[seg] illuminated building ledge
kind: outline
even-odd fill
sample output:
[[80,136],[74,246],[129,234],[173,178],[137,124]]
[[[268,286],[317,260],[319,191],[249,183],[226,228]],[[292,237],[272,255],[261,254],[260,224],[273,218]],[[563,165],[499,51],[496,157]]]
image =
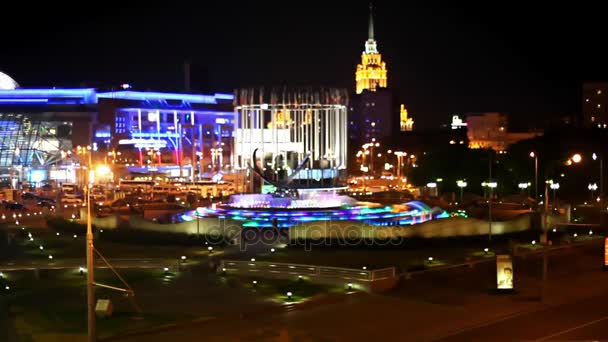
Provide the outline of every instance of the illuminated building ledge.
[[156,92],[122,91],[97,93],[94,88],[72,88],[54,89],[50,88],[48,89],[26,89],[0,90],[0,103],[23,104],[31,104],[35,103],[42,104],[68,104],[76,102],[84,104],[97,104],[99,98],[146,101],[171,100],[184,101],[184,102],[208,104],[217,104],[218,100],[231,101],[235,97],[231,94],[225,94],[217,93],[212,95],[187,94]]
[[194,103],[213,104],[217,104],[217,100],[233,100],[233,94],[223,94],[205,95],[187,94],[173,93],[151,92],[125,91],[118,91],[116,92],[112,92],[98,93],[96,97],[101,98],[116,99],[145,101],[148,100],[176,100]]

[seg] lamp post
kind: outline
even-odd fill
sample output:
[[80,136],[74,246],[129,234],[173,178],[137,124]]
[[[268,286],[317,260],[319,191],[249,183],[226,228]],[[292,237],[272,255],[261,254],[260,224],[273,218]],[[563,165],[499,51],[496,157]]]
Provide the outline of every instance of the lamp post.
[[592,158],[595,162],[595,160],[599,159],[599,197],[600,217],[600,225],[601,223],[601,214],[603,210],[603,156],[601,155],[599,156],[595,153],[592,154]]
[[530,184],[531,186],[530,182],[523,182],[518,184],[518,188],[521,189],[522,192],[526,191],[527,188],[528,190],[528,196],[530,195],[529,192]]
[[403,161],[402,162],[402,157],[407,156],[407,153],[405,152],[399,151],[395,151],[394,153],[397,157],[397,170],[398,178],[401,178],[401,168]]
[[92,230],[91,209],[91,198],[90,194],[94,181],[94,170],[92,169],[91,152],[91,147],[87,145],[88,155],[88,163],[89,175],[86,187],[87,211],[87,225],[86,244],[87,278],[87,310],[88,332],[88,342],[96,342],[96,329],[95,306],[94,277],[94,257],[93,253],[94,249],[94,243]]
[[591,200],[593,201],[595,192],[598,188],[598,187],[597,183],[589,183],[587,188],[591,193]]
[[460,189],[460,202],[464,201],[463,200],[463,189],[467,186],[467,182],[463,180],[458,180],[457,183],[457,185]]
[[[549,199],[549,187],[553,182],[548,179],[550,166],[554,165],[552,163],[545,168],[545,180],[544,203],[543,223],[542,228],[542,233],[540,239],[542,245],[544,245],[543,252],[542,275],[542,287],[541,300],[544,301],[546,296],[546,288],[548,268],[548,253],[547,255],[548,239],[547,235],[548,229],[548,221]],[[574,163],[580,163],[582,159],[581,155],[577,153],[567,160],[565,164],[568,166],[572,165]]]
[[535,200],[538,200],[538,155],[534,152],[530,152],[529,156],[534,159],[535,170],[534,179],[535,189],[534,193],[535,197],[534,196]]
[[490,242],[492,239],[492,207],[493,193],[493,189],[497,187],[497,182],[491,182],[493,181],[487,183],[490,190],[489,207],[488,214],[489,212],[489,237],[488,235]]
[[556,195],[556,190],[560,188],[560,184],[556,182],[552,182],[550,185],[550,187],[553,191],[553,197],[554,205],[554,209],[556,209],[558,208],[557,204]]

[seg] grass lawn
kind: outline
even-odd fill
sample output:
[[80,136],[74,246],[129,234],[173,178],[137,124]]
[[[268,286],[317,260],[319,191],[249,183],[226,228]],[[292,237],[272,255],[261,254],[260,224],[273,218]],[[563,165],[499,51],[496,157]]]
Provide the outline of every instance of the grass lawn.
[[[86,303],[85,276],[73,270],[55,270],[51,271],[40,271],[38,280],[33,271],[5,272],[4,279],[0,281],[3,290],[1,294],[10,304],[10,311],[14,317],[18,333],[23,340],[31,339],[36,340],[54,339],[58,336],[63,336],[65,340],[76,339],[86,333]],[[110,318],[98,318],[98,333],[100,337],[107,337],[135,329],[156,326],[174,321],[192,318],[192,315],[150,313],[139,315],[129,302],[127,298],[117,292],[97,287],[96,292],[97,298],[110,298],[114,305],[114,313]],[[155,279],[160,282],[163,275],[160,270],[133,270],[120,273],[130,285],[134,287],[138,284]],[[96,274],[96,281],[108,285],[124,287],[120,281],[107,270],[98,270]],[[9,292],[3,288],[7,285],[11,286]]]
[[[300,280],[296,278],[292,279],[278,279],[270,278],[244,277],[236,275],[227,275],[227,280],[232,283],[243,287],[263,296],[271,298],[279,302],[297,302],[302,301],[323,293],[332,293],[343,292],[345,290],[335,287],[317,284],[311,282],[305,279]],[[293,293],[290,300],[287,295],[288,292]]]
[[[48,258],[49,254],[56,258],[85,258],[85,234],[76,234],[76,238],[72,237],[75,234],[62,232],[58,236],[56,231],[46,228],[38,228],[28,227],[25,231],[19,232],[13,241],[12,245],[0,251],[0,258],[14,260],[32,258]],[[177,259],[182,255],[192,256],[201,255],[208,255],[207,247],[202,242],[200,247],[196,246],[166,245],[157,246],[112,242],[96,237],[95,246],[101,253],[110,258],[158,258]],[[214,252],[217,256],[221,252],[222,248],[216,246]],[[33,241],[30,240],[27,234],[32,234]],[[38,249],[42,245],[44,250]]]

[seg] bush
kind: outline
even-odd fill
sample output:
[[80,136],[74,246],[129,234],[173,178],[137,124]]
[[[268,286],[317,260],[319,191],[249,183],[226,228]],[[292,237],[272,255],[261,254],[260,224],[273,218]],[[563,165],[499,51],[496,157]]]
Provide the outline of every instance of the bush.
[[115,242],[150,245],[173,245],[196,246],[202,246],[206,241],[210,245],[216,246],[223,244],[223,241],[218,241],[217,237],[208,236],[201,234],[199,239],[196,234],[191,234],[168,232],[158,232],[122,227],[117,229],[106,230],[98,235],[101,239],[114,242]]
[[75,222],[69,221],[65,219],[58,217],[55,217],[47,219],[47,225],[51,228],[57,231],[62,232],[74,234],[82,233],[86,233],[86,225]]
[[[170,232],[157,232],[131,228],[127,226],[123,226],[116,229],[106,229],[102,233],[93,225],[93,232],[96,238],[108,241],[123,243],[150,245],[170,245],[201,246],[206,242],[212,246],[224,245],[225,241],[222,237],[201,234],[199,239],[196,234],[190,234]],[[57,231],[72,234],[82,234],[86,233],[86,225],[55,217],[47,219],[47,225],[51,228]]]

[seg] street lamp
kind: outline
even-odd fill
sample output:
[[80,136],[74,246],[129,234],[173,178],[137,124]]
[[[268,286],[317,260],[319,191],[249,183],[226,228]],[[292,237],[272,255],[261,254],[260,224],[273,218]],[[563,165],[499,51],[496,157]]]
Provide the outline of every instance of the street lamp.
[[595,162],[595,160],[599,159],[599,174],[600,172],[599,179],[599,197],[600,217],[600,225],[601,223],[601,214],[603,210],[603,158],[601,155],[599,156],[595,153],[592,154],[592,158]]
[[462,180],[459,180],[455,183],[457,183],[457,185],[460,189],[460,202],[464,201],[463,200],[463,189],[467,186],[467,182]]
[[591,198],[593,201],[594,194],[598,187],[597,183],[589,183],[587,188],[588,188],[589,191],[591,191]]
[[534,152],[530,152],[529,156],[532,158],[534,158],[535,172],[535,190],[534,194],[535,196],[535,200],[538,200],[538,155]]
[[551,182],[550,187],[553,191],[553,198],[555,209],[557,209],[556,191],[556,190],[560,188],[560,184],[556,182]]
[[497,182],[495,181],[491,181],[489,182],[484,182],[483,181],[482,186],[489,188],[489,192],[488,211],[488,222],[489,226],[488,237],[491,242],[492,236],[492,205],[493,191],[497,186]]
[[403,162],[402,157],[407,156],[407,153],[405,152],[399,151],[395,151],[394,153],[397,157],[397,172],[398,178],[401,178],[401,167]]
[[[545,168],[545,179],[544,204],[544,208],[542,229],[542,233],[540,239],[541,244],[546,246],[548,242],[547,231],[548,227],[549,194],[548,194],[550,186],[553,182],[548,179],[549,175],[550,167],[556,164],[554,162],[562,162],[558,160],[553,162]],[[543,248],[542,278],[542,293],[541,298],[544,302],[545,297],[547,278],[548,261],[547,248]],[[579,163],[583,160],[580,154],[576,153],[570,158],[566,161],[566,165],[569,166],[573,163]],[[558,184],[557,188],[551,187],[555,191],[559,186]]]
[[[518,188],[523,192],[531,186],[531,183],[529,182],[518,183]],[[529,195],[529,190],[528,192],[528,197]]]

